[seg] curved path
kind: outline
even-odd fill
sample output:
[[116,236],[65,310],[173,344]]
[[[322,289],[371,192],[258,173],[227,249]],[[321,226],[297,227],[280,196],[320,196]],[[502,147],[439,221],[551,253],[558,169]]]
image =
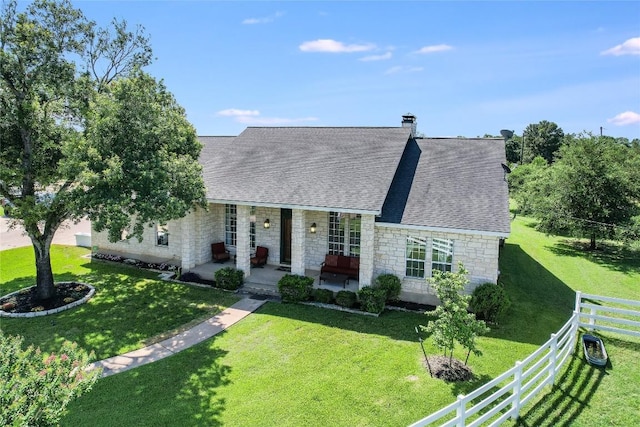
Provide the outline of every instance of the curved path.
[[179,334],[155,344],[124,354],[105,359],[91,364],[88,369],[100,367],[103,369],[102,377],[115,374],[165,358],[206,340],[223,331],[248,315],[264,304],[266,300],[259,300],[248,297],[239,301],[221,312],[217,315]]

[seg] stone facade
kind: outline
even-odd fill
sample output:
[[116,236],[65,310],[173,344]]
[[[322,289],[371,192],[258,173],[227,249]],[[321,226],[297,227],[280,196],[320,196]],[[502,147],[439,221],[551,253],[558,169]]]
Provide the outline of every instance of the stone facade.
[[426,249],[425,272],[430,277],[432,254],[432,243],[434,238],[453,240],[453,269],[456,270],[458,262],[462,262],[464,266],[470,273],[470,283],[465,291],[471,293],[476,286],[485,282],[497,283],[498,274],[499,237],[470,234],[447,233],[408,229],[376,225],[375,239],[374,272],[374,277],[386,273],[394,274],[402,280],[402,290],[401,299],[409,301],[430,304],[437,304],[435,293],[425,278],[406,277],[406,246],[408,237],[418,238],[426,241]]
[[[498,274],[499,237],[470,234],[437,232],[415,229],[409,229],[376,223],[374,215],[361,215],[360,262],[359,287],[371,285],[377,276],[384,273],[393,273],[402,280],[402,300],[431,304],[438,304],[434,292],[425,278],[406,277],[406,246],[408,236],[426,241],[425,271],[430,275],[433,238],[453,240],[453,270],[460,261],[470,273],[471,282],[466,291],[471,293],[478,284],[485,282],[497,283]],[[207,210],[198,209],[190,213],[183,219],[169,222],[169,246],[156,245],[156,226],[145,228],[144,239],[141,243],[135,239],[113,243],[108,242],[106,233],[92,233],[93,249],[102,252],[122,253],[135,257],[148,257],[180,265],[185,269],[211,261],[211,243],[225,241],[225,204],[210,204]],[[250,222],[255,221],[255,245],[269,248],[268,264],[281,265],[281,208],[256,207],[252,216],[249,206],[237,205],[237,245],[226,247],[232,254],[237,256],[237,267],[250,274],[249,257],[255,251],[250,247],[249,232]],[[329,212],[309,211],[292,209],[291,262],[292,274],[304,274],[305,269],[318,271],[328,251]],[[316,233],[310,233],[311,223],[316,223]],[[264,228],[265,219],[269,219],[270,228]]]

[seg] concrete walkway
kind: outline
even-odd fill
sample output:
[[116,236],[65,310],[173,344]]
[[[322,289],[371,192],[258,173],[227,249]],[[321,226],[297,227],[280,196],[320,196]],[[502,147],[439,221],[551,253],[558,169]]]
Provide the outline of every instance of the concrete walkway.
[[103,370],[102,377],[115,374],[168,357],[214,336],[242,319],[263,305],[267,301],[248,298],[244,298],[216,315],[186,331],[158,343],[124,354],[116,356],[90,364],[89,370],[100,366]]

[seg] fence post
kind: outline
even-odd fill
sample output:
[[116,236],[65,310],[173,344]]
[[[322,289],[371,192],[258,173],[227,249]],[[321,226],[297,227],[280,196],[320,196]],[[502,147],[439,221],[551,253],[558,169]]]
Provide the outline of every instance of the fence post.
[[574,312],[580,313],[581,309],[580,305],[581,301],[581,296],[582,292],[580,291],[576,291],[576,296]]
[[520,402],[521,379],[522,375],[522,361],[516,361],[515,366],[517,368],[514,373],[514,383],[513,394],[515,398],[512,404],[511,417],[513,420],[517,420],[519,416]]
[[465,396],[463,395],[458,395],[457,399],[458,403],[457,409],[456,409],[458,421],[457,426],[462,427],[466,426],[466,403],[464,400]]
[[548,378],[552,379],[551,380],[551,384],[554,385],[555,383],[556,360],[557,356],[557,334],[552,332],[551,337],[550,357],[549,364],[549,368],[550,370]]
[[571,341],[570,354],[574,354],[575,350],[576,344],[577,333],[579,325],[579,313],[575,311],[572,315],[572,324],[570,332],[571,334]]

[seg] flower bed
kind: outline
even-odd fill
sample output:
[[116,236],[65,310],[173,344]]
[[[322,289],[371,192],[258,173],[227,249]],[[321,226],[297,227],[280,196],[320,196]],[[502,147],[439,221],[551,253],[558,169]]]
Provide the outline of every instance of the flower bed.
[[123,263],[133,266],[141,268],[162,271],[166,271],[177,272],[181,269],[179,267],[172,264],[166,263],[149,263],[139,260],[131,258],[126,258],[122,256],[118,255],[107,254],[97,253],[93,253],[92,258],[100,260],[104,260]]

